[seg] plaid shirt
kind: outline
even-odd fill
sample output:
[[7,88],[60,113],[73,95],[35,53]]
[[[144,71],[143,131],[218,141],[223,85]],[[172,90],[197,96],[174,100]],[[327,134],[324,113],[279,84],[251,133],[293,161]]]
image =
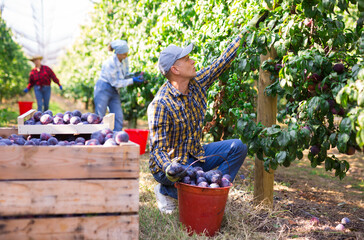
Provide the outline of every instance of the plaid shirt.
[[230,67],[230,64],[236,56],[237,50],[240,44],[241,34],[233,40],[219,58],[214,61],[210,66],[199,71],[194,79],[190,80],[188,94],[184,95],[180,92],[168,81],[162,85],[155,97],[148,107],[148,121],[150,133],[150,142],[151,150],[150,154],[149,167],[153,174],[161,170],[165,172],[172,159],[186,165],[189,155],[197,157],[204,156],[205,152],[200,142],[202,135],[203,124],[207,107],[207,92],[209,88],[213,83],[226,69]]
[[29,83],[27,87],[29,90],[35,85],[44,86],[49,86],[51,83],[51,78],[56,84],[60,85],[59,80],[49,66],[41,65],[40,71],[39,71],[35,68],[31,70],[29,78]]

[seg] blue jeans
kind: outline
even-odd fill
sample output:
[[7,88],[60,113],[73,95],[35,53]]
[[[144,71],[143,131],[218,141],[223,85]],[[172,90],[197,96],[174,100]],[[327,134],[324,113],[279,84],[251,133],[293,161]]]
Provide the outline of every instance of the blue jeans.
[[[49,109],[49,104],[51,92],[51,87],[49,86],[43,86],[35,85],[34,87],[34,91],[37,103],[37,110],[40,111],[45,111]],[[43,106],[43,110],[42,109]]]
[[114,130],[117,131],[121,131],[123,126],[123,113],[122,111],[120,97],[118,91],[108,83],[104,81],[98,80],[94,88],[94,93],[95,113],[97,114],[101,117],[104,117],[106,113],[107,107],[109,108],[109,112],[115,114],[115,123]]
[[[248,151],[247,146],[238,139],[232,139],[216,142],[211,143],[204,146],[203,147],[205,151],[205,156],[213,155],[218,154],[224,157],[227,162],[223,161],[225,160],[219,156],[208,157],[204,162],[197,162],[193,165],[194,167],[199,166],[206,172],[217,167],[223,174],[230,174],[233,181],[245,159]],[[169,181],[164,172],[160,171],[153,175],[153,176],[157,182],[161,183],[162,186],[160,191],[163,195],[167,195],[176,199],[177,199],[178,194],[173,182]],[[190,164],[196,160],[193,158],[188,159],[188,164]]]

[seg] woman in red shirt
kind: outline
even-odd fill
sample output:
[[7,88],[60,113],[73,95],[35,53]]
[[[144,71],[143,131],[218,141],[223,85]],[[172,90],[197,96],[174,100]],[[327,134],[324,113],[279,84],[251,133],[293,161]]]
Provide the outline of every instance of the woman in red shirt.
[[[27,87],[23,90],[26,94],[34,85],[34,91],[36,98],[38,107],[37,111],[46,111],[49,107],[49,102],[51,93],[51,89],[50,85],[52,79],[59,87],[62,91],[62,87],[58,79],[54,73],[51,68],[45,65],[41,65],[42,56],[36,56],[30,59],[36,66],[31,70],[29,77],[29,83]],[[43,110],[42,109],[43,106]]]

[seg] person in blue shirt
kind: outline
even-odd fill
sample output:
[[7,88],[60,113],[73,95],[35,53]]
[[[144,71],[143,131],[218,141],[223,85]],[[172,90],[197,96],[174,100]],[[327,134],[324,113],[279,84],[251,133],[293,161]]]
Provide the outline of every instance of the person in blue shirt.
[[115,124],[114,131],[121,131],[123,126],[123,115],[120,98],[119,89],[137,83],[144,83],[143,72],[139,75],[132,78],[129,69],[128,54],[129,48],[125,40],[115,40],[110,43],[109,50],[115,53],[111,56],[103,63],[100,76],[94,88],[94,93],[95,113],[101,117],[105,116],[107,108],[109,108],[109,112],[115,114]]

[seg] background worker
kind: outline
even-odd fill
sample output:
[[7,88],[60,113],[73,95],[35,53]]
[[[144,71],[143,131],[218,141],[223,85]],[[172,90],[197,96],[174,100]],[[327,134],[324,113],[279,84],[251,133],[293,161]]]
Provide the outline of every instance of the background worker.
[[51,80],[53,80],[59,87],[61,91],[63,89],[58,79],[50,67],[41,64],[42,56],[36,56],[30,59],[34,63],[35,67],[31,71],[29,75],[29,83],[27,87],[23,90],[26,94],[34,86],[34,91],[37,103],[37,110],[43,112],[49,109],[49,104],[51,93]]
[[109,112],[115,114],[115,124],[114,131],[121,131],[123,126],[123,115],[120,98],[119,91],[120,88],[129,86],[134,83],[144,83],[143,72],[139,75],[134,77],[130,77],[129,69],[128,54],[129,49],[126,40],[115,40],[110,43],[109,48],[110,51],[114,51],[114,54],[111,56],[103,63],[100,76],[94,88],[94,93],[95,113],[101,117],[105,116],[107,108],[109,108]]

